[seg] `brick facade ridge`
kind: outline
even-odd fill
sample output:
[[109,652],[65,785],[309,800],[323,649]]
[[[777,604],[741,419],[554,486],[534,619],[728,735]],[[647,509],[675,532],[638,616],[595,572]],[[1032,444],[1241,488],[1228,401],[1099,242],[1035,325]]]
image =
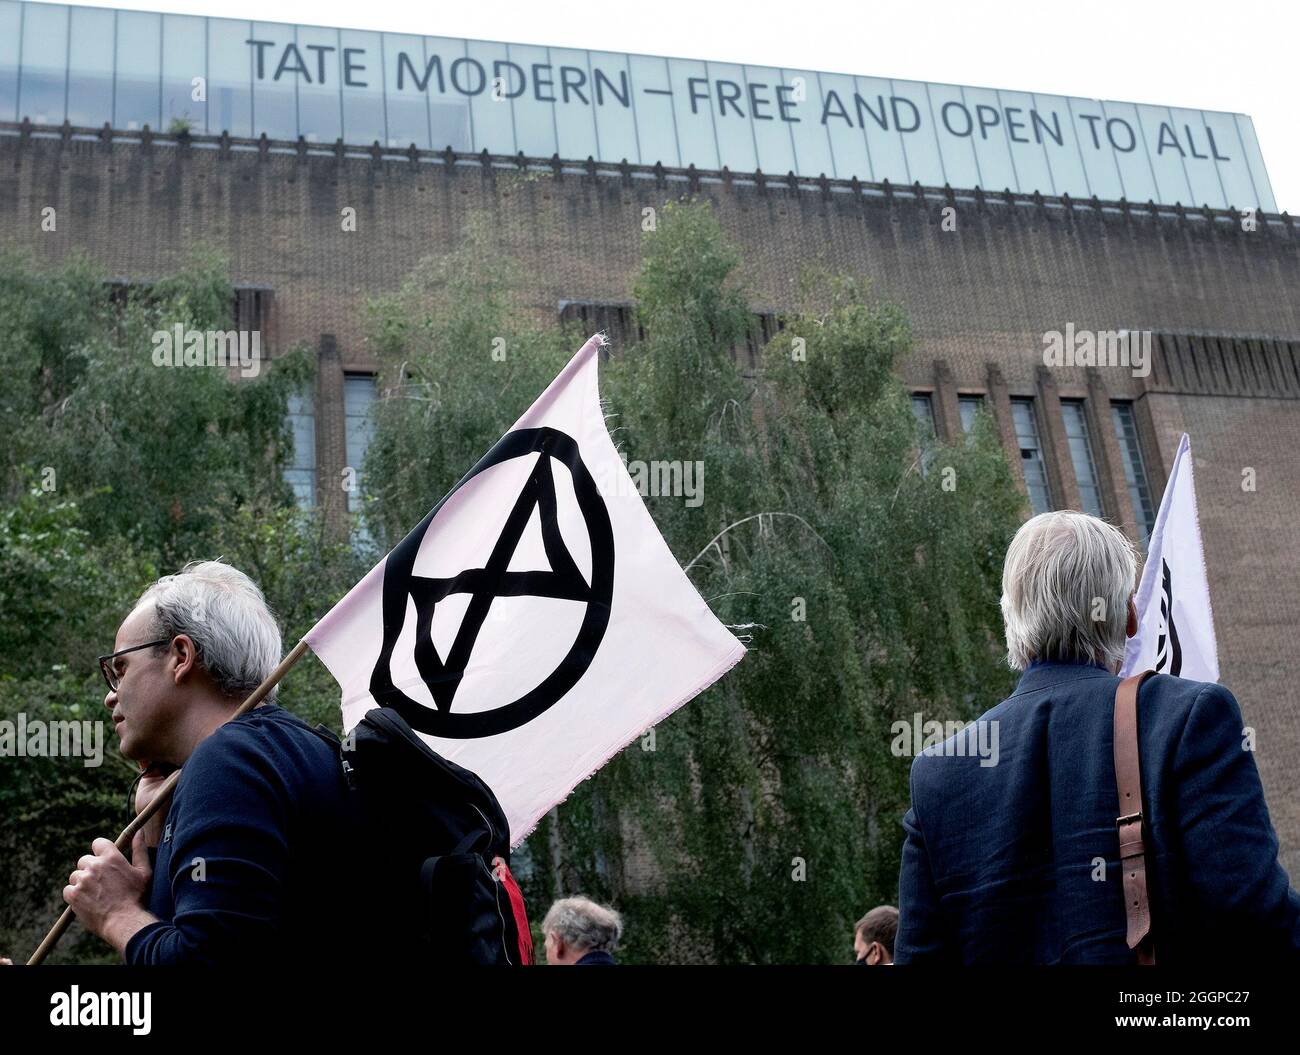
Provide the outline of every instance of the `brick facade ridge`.
[[[383,147],[379,144],[309,143],[301,136],[296,140],[269,139],[265,133],[255,138],[152,131],[147,125],[140,131],[115,130],[109,127],[38,126],[25,117],[21,122],[0,121],[0,142],[59,142],[62,149],[74,143],[95,143],[110,152],[118,144],[150,151],[156,146],[175,150],[182,156],[192,147],[215,148],[218,157],[227,158],[234,152],[266,159],[269,155],[296,156],[298,160],[333,158],[338,165],[359,161],[392,175],[414,171],[422,164],[441,164],[446,177],[475,163],[490,180],[501,170],[521,173],[549,169],[558,181],[567,174],[634,185],[636,176],[652,176],[658,186],[685,181],[693,192],[707,184],[733,190],[736,185],[751,186],[763,194],[774,192],[796,197],[816,193],[829,200],[835,191],[848,192],[864,204],[914,204],[973,202],[981,212],[1005,218],[1015,206],[1033,206],[1036,212],[1060,211],[1072,217],[1077,213],[1104,219],[1108,213],[1137,228],[1140,218],[1166,225],[1206,225],[1203,230],[1220,230],[1220,221],[1228,220],[1234,233],[1240,233],[1240,209],[1235,205],[1228,209],[1192,205],[1085,198],[971,188],[940,187],[835,178],[732,171],[663,166],[659,161],[652,165],[562,158],[557,154],[541,157],[453,151],[450,146],[441,150]],[[1280,226],[1296,238],[1296,219],[1286,211],[1272,213],[1255,209],[1261,233]]]
[[[1199,328],[1192,329],[1181,327],[1176,329],[1166,328],[1144,327],[1151,330],[1153,334],[1187,338],[1202,338],[1244,340],[1261,340],[1293,343],[1297,338],[1272,332],[1249,330],[1226,330]],[[1126,327],[1114,327],[1121,330]]]

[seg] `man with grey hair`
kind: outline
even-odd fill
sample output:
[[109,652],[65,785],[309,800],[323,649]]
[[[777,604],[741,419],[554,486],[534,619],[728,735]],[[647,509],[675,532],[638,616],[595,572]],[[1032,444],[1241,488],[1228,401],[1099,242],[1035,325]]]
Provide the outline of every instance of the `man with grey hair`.
[[269,700],[233,720],[234,711],[280,662],[281,632],[258,587],[243,573],[219,561],[195,562],[150,586],[118,629],[114,651],[99,661],[109,690],[105,697],[124,755],[143,771],[135,805],[142,810],[171,771],[184,767],[170,805],[136,835],[129,862],[107,838],[96,839],[69,879],[63,895],[83,925],[109,943],[131,964],[218,964],[305,961],[337,953],[337,936],[327,922],[348,894],[357,895],[346,847],[356,821],[333,747],[299,719]]
[[[1137,955],[1129,947],[1116,821],[1118,797],[1114,759],[1114,705],[1126,637],[1136,633],[1137,553],[1123,533],[1098,518],[1075,512],[1052,512],[1033,517],[1014,536],[1005,559],[1001,601],[1010,666],[1024,672],[1011,696],[977,720],[997,727],[1001,745],[998,765],[951,749],[952,740],[918,754],[911,767],[911,805],[905,814],[896,963],[996,964],[1133,963]],[[1300,958],[1300,899],[1278,861],[1278,845],[1236,699],[1222,686],[1157,674],[1143,681],[1138,697],[1138,748],[1143,778],[1141,812],[1149,865],[1147,879],[1156,961],[1166,965],[1202,964],[1212,959],[1294,961]]]
[[623,926],[620,914],[580,895],[559,900],[552,904],[543,921],[542,928],[546,943],[546,961],[548,965],[616,965],[612,952],[622,933]]

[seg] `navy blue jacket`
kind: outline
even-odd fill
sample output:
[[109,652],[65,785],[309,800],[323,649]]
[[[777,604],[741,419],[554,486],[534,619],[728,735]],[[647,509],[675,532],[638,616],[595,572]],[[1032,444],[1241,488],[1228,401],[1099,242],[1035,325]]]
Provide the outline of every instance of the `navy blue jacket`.
[[162,921],[140,929],[128,942],[124,956],[130,964],[253,964],[339,955],[346,899],[359,895],[348,869],[356,859],[350,825],[356,823],[335,750],[299,719],[276,704],[265,704],[217,729],[199,744],[182,769],[157,853],[147,908]]
[[602,950],[594,950],[587,953],[573,964],[576,965],[616,965],[616,961],[609,952]]
[[[1134,963],[1128,947],[1115,821],[1118,813],[1113,751],[1114,695],[1119,679],[1096,666],[1050,663],[1030,667],[1011,696],[979,719],[998,722],[998,764],[982,767],[978,755],[919,754],[911,767],[911,806],[905,815],[895,962],[970,964]],[[1197,964],[1224,954],[1233,959],[1300,959],[1300,900],[1282,867],[1252,751],[1243,749],[1243,721],[1235,697],[1221,686],[1156,675],[1144,682],[1138,700],[1139,745],[1149,861],[1148,881],[1157,964]]]

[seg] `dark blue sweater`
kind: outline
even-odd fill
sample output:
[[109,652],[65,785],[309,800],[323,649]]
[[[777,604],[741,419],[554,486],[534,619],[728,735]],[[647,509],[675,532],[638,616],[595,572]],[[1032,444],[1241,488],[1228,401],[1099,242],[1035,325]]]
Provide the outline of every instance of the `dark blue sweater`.
[[357,856],[349,851],[355,816],[334,749],[299,719],[276,704],[265,704],[219,728],[200,743],[182,769],[156,856],[147,908],[161,920],[140,930],[128,942],[124,956],[130,964],[246,964],[289,960],[304,961],[327,952],[337,956],[340,939],[333,919],[343,913],[346,896],[359,894],[347,869]]

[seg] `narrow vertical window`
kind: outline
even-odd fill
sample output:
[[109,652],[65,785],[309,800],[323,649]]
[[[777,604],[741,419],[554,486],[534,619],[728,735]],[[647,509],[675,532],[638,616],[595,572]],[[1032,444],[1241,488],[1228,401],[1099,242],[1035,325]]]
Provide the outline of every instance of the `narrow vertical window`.
[[1080,401],[1061,401],[1065,430],[1080,497],[1082,511],[1098,517],[1104,516],[1100,486],[1095,465],[1084,403]]
[[1049,511],[1052,506],[1045,466],[1042,454],[1034,406],[1032,399],[1013,399],[1011,406],[1023,472],[1033,513],[1038,514]]
[[930,395],[925,393],[912,394],[911,400],[913,413],[920,425],[923,436],[921,450],[921,469],[923,474],[927,474],[934,452],[933,448],[936,440],[936,434],[932,401]]
[[1144,551],[1154,524],[1156,511],[1152,499],[1138,437],[1133,404],[1117,402],[1112,404],[1113,419],[1121,454],[1126,484],[1132,504],[1141,547]]
[[972,433],[977,415],[984,405],[984,397],[977,395],[960,396],[958,401],[961,426],[964,433]]
[[310,395],[293,395],[288,398],[288,418],[293,440],[293,455],[284,472],[286,480],[292,487],[299,508],[309,509],[316,505],[316,462],[314,405]]
[[347,375],[344,382],[345,420],[346,431],[345,450],[348,466],[353,472],[353,486],[347,493],[348,512],[358,512],[362,507],[364,492],[363,466],[367,449],[373,434],[373,424],[368,413],[375,398],[376,382],[374,375]]

